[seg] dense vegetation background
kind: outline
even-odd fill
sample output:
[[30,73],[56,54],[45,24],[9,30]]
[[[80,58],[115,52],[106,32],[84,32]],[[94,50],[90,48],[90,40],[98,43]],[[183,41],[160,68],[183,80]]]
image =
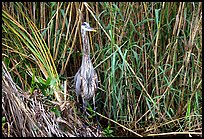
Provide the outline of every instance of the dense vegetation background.
[[[202,127],[202,12],[202,3],[188,2],[190,3],[162,2],[158,3],[150,2],[129,2],[125,3],[109,2],[100,3],[96,2],[85,3],[49,2],[23,2],[2,2],[2,67],[3,71],[2,86],[2,106],[3,110],[2,115],[2,136],[131,136],[152,136],[182,134],[189,136],[196,135],[201,135]],[[73,84],[73,77],[81,65],[82,47],[80,27],[82,21],[88,22],[93,27],[97,29],[97,33],[89,33],[91,49],[91,54],[92,62],[97,72],[99,79],[99,88],[96,94],[97,113],[101,127],[101,132],[98,133],[96,129],[97,125],[90,101],[88,110],[92,113],[92,117],[83,117],[76,106],[76,99]],[[83,21],[81,20],[79,11],[82,11]],[[89,125],[85,129],[84,124]]]

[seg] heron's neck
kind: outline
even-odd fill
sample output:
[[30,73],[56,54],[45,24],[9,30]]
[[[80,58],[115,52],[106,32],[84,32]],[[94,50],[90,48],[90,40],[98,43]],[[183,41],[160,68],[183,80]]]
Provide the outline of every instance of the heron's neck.
[[85,30],[82,29],[81,32],[82,36],[83,50],[83,58],[84,56],[89,58],[90,60],[90,50],[89,39],[87,34]]

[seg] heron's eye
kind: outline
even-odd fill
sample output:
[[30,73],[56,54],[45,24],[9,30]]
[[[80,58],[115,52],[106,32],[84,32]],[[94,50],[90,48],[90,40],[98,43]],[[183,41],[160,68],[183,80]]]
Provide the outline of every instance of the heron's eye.
[[87,22],[83,22],[82,25],[83,26],[86,28],[89,28],[90,26]]

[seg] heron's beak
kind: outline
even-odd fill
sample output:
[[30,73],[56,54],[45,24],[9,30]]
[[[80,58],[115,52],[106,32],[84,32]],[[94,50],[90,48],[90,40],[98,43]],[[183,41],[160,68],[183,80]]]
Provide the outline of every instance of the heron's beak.
[[98,32],[94,29],[91,31],[96,32]]
[[96,32],[96,30],[95,29],[90,27],[89,30],[90,31]]

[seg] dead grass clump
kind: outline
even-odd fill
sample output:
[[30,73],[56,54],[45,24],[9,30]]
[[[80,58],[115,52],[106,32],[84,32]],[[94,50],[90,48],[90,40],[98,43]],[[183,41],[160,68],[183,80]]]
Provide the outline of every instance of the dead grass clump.
[[60,137],[91,136],[100,136],[96,133],[96,129],[94,126],[84,127],[82,119],[75,114],[73,106],[73,102],[67,101],[63,110],[61,116],[57,117],[55,113],[51,111],[51,108],[57,107],[57,105],[53,103],[48,102],[37,90],[31,95],[25,92],[16,85],[13,81],[11,77],[4,64],[2,62],[3,67],[2,90],[3,94],[2,95],[2,106],[3,110],[2,112],[2,116],[5,120],[2,123],[2,136],[7,137],[51,137],[55,136]]

